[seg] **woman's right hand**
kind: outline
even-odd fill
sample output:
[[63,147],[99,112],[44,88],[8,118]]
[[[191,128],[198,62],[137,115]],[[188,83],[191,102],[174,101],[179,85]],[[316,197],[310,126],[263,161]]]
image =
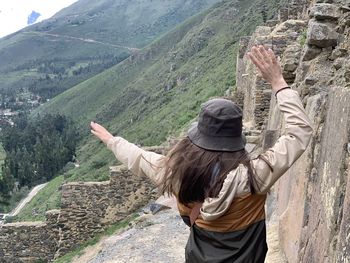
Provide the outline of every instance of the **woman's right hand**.
[[278,62],[275,53],[270,49],[266,50],[264,46],[260,46],[258,47],[254,46],[248,54],[250,60],[254,63],[261,75],[265,80],[271,84],[272,90],[276,93],[278,90],[288,86],[282,74],[282,69],[279,62]]

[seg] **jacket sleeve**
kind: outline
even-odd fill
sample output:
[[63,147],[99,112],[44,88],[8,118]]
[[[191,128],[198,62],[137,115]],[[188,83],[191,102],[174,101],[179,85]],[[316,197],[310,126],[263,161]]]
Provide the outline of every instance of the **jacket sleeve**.
[[310,141],[313,131],[309,118],[306,114],[299,96],[296,91],[289,89],[285,89],[277,94],[277,103],[280,110],[283,114],[286,123],[285,128],[285,134],[278,139],[274,146],[252,161],[252,165],[255,171],[255,175],[256,191],[259,193],[266,193],[273,185],[293,164],[302,154],[306,149]]
[[107,147],[111,150],[119,161],[126,165],[128,169],[138,176],[142,176],[144,175],[150,178],[154,183],[158,184],[161,178],[161,173],[159,167],[160,162],[164,156],[153,152],[147,151],[135,145],[120,137],[115,137],[110,139],[107,143]]

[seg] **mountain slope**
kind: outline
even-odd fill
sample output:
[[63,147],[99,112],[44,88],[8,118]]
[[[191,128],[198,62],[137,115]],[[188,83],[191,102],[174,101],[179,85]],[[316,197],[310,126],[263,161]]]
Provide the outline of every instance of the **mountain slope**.
[[[86,37],[92,37],[96,40],[127,46],[132,46],[136,48],[142,48],[161,33],[165,32],[170,28],[211,5],[219,1],[217,0],[206,0],[202,1],[184,0],[150,0],[106,0],[102,1],[90,0],[76,2],[69,10],[63,10],[51,19],[57,23],[55,28],[52,28],[51,32],[59,34],[67,32],[75,36]],[[47,29],[41,27],[37,29],[46,31]],[[117,32],[117,34],[110,34],[110,32]],[[75,13],[81,14],[77,17]],[[78,27],[71,25],[80,25]]]
[[[224,95],[225,91],[235,85],[235,62],[237,46],[236,44],[240,36],[249,34],[262,20],[260,11],[263,4],[267,7],[269,18],[276,14],[278,3],[274,1],[251,0],[253,1],[224,1],[202,14],[192,18],[143,50],[122,63],[84,82],[62,94],[40,108],[37,112],[59,112],[67,115],[75,119],[83,130],[88,134],[88,125],[91,120],[100,122],[107,126],[115,133],[125,137],[133,142],[148,145],[155,145],[165,141],[168,136],[173,134],[195,117],[202,102],[211,97]],[[97,144],[90,141],[90,145]]]
[[[80,166],[57,178],[43,193],[48,199],[50,206],[45,206],[44,198],[40,198],[40,194],[29,206],[43,210],[54,208],[53,204],[57,204],[59,184],[63,181],[85,181],[108,180],[108,166],[116,164],[115,158],[105,147],[89,134],[89,122],[93,120],[97,121],[108,127],[113,133],[123,136],[133,142],[144,145],[156,145],[165,141],[169,135],[178,135],[180,130],[185,127],[197,114],[201,103],[211,97],[224,95],[227,90],[233,88],[235,84],[235,67],[238,41],[241,36],[250,34],[262,21],[261,9],[265,4],[268,18],[272,18],[276,14],[280,2],[270,0],[230,1],[226,0],[190,19],[127,60],[63,93],[41,107],[32,114],[61,112],[73,118],[79,126],[84,137],[77,156]],[[21,219],[32,219],[29,207],[20,215]]]
[[0,90],[10,95],[19,90],[27,89],[45,98],[50,98],[88,78],[116,64],[126,58],[136,50],[143,47],[162,34],[181,22],[218,1],[219,0],[206,0],[202,1],[188,0],[105,0],[98,1],[91,0],[81,0],[66,8],[50,19],[28,27],[16,33],[0,39]]

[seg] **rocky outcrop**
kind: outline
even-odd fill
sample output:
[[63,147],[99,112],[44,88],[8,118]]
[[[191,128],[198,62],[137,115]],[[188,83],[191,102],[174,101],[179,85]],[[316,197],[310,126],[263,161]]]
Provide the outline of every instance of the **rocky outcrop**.
[[[0,229],[0,262],[47,262],[65,254],[96,235],[112,224],[122,220],[157,196],[157,192],[153,184],[146,179],[137,177],[133,175],[125,168],[122,166],[111,169],[111,176],[110,181],[102,182],[69,183],[62,186],[61,209],[46,212],[46,222],[23,222],[2,225]],[[156,151],[163,151],[162,147],[158,147]]]
[[[312,141],[304,154],[278,182],[271,193],[268,208],[269,215],[279,220],[280,243],[289,263],[300,262],[314,263],[325,262],[350,262],[349,226],[350,210],[350,175],[349,171],[350,157],[350,12],[350,2],[337,0],[318,1],[295,1],[280,12],[280,23],[262,31],[259,27],[251,39],[249,45],[262,43],[272,47],[281,58],[283,73],[290,85],[300,93],[307,112],[314,125],[314,132]],[[238,61],[242,67],[237,72],[237,89],[244,94],[244,119],[250,129],[260,129],[263,135],[262,146],[266,149],[272,146],[282,132],[284,126],[281,114],[277,108],[274,96],[269,96],[261,103],[261,95],[268,87],[256,74],[251,63],[247,61],[244,54],[240,54]],[[283,36],[277,44],[275,38]]]
[[317,20],[336,20],[342,15],[338,6],[334,4],[324,3],[318,3],[311,7],[310,10],[309,14],[310,18],[314,18]]
[[338,34],[332,26],[316,21],[311,20],[309,24],[309,28],[308,33],[307,42],[309,45],[313,45],[319,48],[333,47],[337,45],[338,39]]

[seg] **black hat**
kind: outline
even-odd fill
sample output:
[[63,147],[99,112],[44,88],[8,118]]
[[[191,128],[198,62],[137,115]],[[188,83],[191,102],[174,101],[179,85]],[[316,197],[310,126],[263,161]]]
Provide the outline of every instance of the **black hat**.
[[203,149],[218,151],[228,151],[232,152],[242,150],[245,148],[246,143],[246,139],[242,132],[242,110],[234,103],[225,99],[212,99],[202,105],[202,108],[199,117],[199,121],[190,128],[188,132],[188,137],[192,143]]

